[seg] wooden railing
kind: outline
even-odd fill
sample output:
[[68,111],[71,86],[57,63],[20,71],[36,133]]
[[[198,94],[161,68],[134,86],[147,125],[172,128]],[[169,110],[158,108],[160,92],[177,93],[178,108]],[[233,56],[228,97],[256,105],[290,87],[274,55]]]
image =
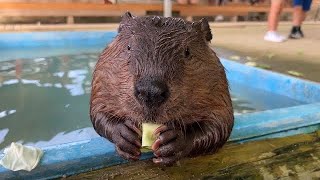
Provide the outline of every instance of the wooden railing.
[[[149,11],[163,11],[163,7],[162,4],[112,4],[68,3],[0,3],[0,16],[5,17],[19,16],[48,17],[52,16],[57,17],[68,17],[68,23],[73,23],[73,17],[76,16],[120,16],[127,11],[129,11],[135,15],[145,15]],[[269,12],[269,5],[254,5],[254,6],[243,4],[232,4],[221,6],[195,5],[182,5],[174,4],[172,8],[173,12],[178,12],[182,16],[206,16],[219,15],[219,14],[227,16],[244,16],[251,12]],[[284,11],[287,12],[292,12],[292,8],[285,8]]]

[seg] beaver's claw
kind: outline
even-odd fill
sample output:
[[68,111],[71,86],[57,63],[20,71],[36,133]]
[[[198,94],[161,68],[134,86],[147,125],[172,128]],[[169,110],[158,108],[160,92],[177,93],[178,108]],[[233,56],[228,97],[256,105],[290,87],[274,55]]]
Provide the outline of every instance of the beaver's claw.
[[174,129],[164,125],[158,128],[155,132],[155,134],[160,134],[158,138],[154,143],[152,146],[152,149],[156,157],[152,161],[157,164],[167,165],[171,165],[173,164],[180,159],[185,156],[188,155],[191,150],[192,149],[188,146],[191,142],[191,139],[189,143],[188,143],[183,131],[180,129]]
[[136,127],[132,121],[125,121],[125,123],[119,123],[117,126],[116,124],[114,132],[112,135],[112,140],[115,144],[116,146],[116,150],[119,155],[125,159],[130,160],[138,160],[141,154],[140,147],[141,149],[141,130]]

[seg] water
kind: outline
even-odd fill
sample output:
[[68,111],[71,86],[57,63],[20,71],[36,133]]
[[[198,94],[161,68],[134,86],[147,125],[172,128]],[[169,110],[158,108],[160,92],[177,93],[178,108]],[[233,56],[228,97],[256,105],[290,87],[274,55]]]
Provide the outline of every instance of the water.
[[240,114],[267,110],[272,109],[283,108],[287,107],[301,105],[306,103],[284,96],[282,96],[278,94],[268,92],[260,89],[250,88],[242,84],[240,84],[236,82],[231,82],[230,84],[231,96],[234,110],[234,114]]
[[[10,61],[0,62],[0,124],[0,149],[8,145],[12,142],[18,141],[32,145],[43,146],[62,143],[60,142],[69,142],[95,136],[95,133],[83,128],[90,127],[91,123],[89,119],[89,97],[92,71],[97,59],[97,54],[83,54],[85,55],[67,56],[59,56],[47,58],[26,59]],[[80,131],[74,131],[80,129]]]
[[[25,144],[39,146],[39,147],[64,143],[96,137],[98,136],[91,127],[91,123],[89,119],[89,99],[91,79],[91,75],[98,57],[98,53],[85,53],[86,54],[52,56],[47,58],[36,58],[26,59],[20,58],[16,60],[6,61],[0,62],[0,150],[7,146],[12,142],[20,142]],[[238,114],[290,106],[297,105],[302,103],[289,98],[254,89],[249,89],[242,85],[231,82],[231,91],[235,114]]]

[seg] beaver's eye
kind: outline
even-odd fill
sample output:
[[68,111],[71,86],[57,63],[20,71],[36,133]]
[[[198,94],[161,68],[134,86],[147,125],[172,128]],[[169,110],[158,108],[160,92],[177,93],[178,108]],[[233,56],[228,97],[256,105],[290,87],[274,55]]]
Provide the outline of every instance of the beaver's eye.
[[189,48],[186,48],[184,54],[186,58],[190,56],[190,53]]
[[128,50],[131,50],[131,46],[129,44],[127,47]]

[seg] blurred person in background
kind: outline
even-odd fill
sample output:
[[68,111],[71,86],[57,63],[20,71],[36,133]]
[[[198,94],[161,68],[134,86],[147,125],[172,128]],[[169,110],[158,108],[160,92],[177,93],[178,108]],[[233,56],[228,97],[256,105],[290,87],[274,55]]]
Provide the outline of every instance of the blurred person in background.
[[301,29],[301,26],[306,17],[307,12],[309,11],[312,3],[312,0],[293,0],[294,9],[293,16],[293,26],[289,35],[289,38],[294,39],[299,39],[304,37],[304,35]]
[[278,33],[277,30],[279,22],[279,18],[284,5],[284,0],[271,0],[271,5],[268,17],[268,30],[264,37],[264,40],[274,42],[282,42],[286,40],[286,37],[283,36]]

